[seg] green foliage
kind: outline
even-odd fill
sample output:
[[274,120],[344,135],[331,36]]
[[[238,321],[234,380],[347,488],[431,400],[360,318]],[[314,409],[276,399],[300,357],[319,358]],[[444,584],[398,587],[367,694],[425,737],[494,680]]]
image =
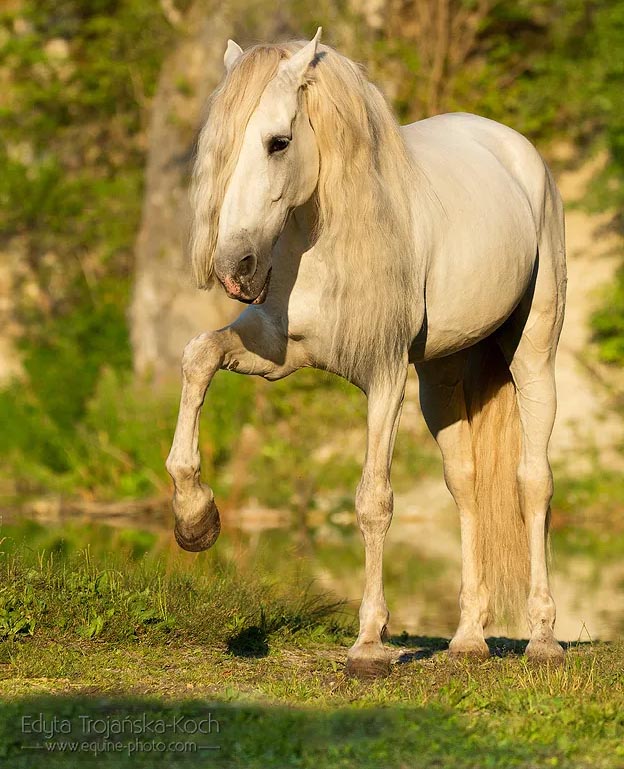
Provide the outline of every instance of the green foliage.
[[18,587],[12,584],[4,588],[0,595],[0,640],[14,640],[17,636],[30,635],[34,633],[37,622],[37,618],[45,609],[45,601],[33,590],[32,586],[28,584]]
[[6,13],[2,19],[4,34],[0,48],[0,65],[11,73],[10,97],[1,114],[3,125],[1,156],[7,169],[0,186],[1,211],[0,230],[6,236],[27,232],[31,251],[36,260],[44,249],[59,248],[70,277],[79,271],[66,257],[78,256],[81,249],[97,250],[101,260],[116,259],[127,271],[130,249],[140,209],[141,178],[144,155],[142,133],[145,101],[153,92],[163,54],[172,33],[157,5],[143,0],[113,0],[95,3],[84,0],[26,2],[19,16]]
[[2,527],[3,540],[0,564],[4,587],[0,593],[0,638],[14,639],[33,634],[60,642],[98,639],[119,643],[130,642],[153,643],[167,636],[168,643],[208,642],[217,644],[233,653],[247,654],[260,637],[267,643],[271,639],[309,633],[337,638],[346,632],[346,624],[338,618],[341,605],[304,587],[291,593],[278,588],[278,581],[265,570],[258,572],[239,562],[234,569],[231,563],[214,559],[190,560],[171,556],[158,537],[145,532],[116,530],[105,527],[67,527],[59,532],[32,522],[18,527]]
[[608,161],[601,172],[593,179],[592,188],[594,207],[600,209],[607,207],[617,209],[620,226],[624,207],[624,110],[622,106],[622,90],[624,86],[624,5],[616,0],[596,5],[585,49],[586,68],[590,75],[585,95],[589,102],[587,110],[594,123],[593,138],[601,142],[608,151]]
[[[96,494],[102,498],[113,496],[141,496],[163,487],[162,469],[175,419],[175,407],[173,399],[166,402],[129,384],[129,374],[116,374],[113,369],[106,369],[99,377],[94,392],[81,404],[74,404],[81,420],[66,423],[52,420],[47,399],[56,393],[55,384],[47,379],[39,380],[47,384],[39,394],[32,388],[25,393],[16,386],[0,394],[0,411],[11,415],[7,422],[12,429],[6,433],[2,456],[3,466],[18,479],[17,492],[24,494],[52,490],[74,493],[78,489]],[[61,405],[73,403],[59,395]],[[79,378],[81,369],[73,374]]]
[[[80,493],[102,499],[133,498],[153,495],[167,491],[164,463],[171,444],[178,405],[178,391],[154,394],[149,387],[133,381],[129,372],[111,367],[92,372],[67,363],[59,349],[49,363],[48,375],[35,378],[27,389],[17,385],[0,393],[0,415],[6,415],[7,428],[0,453],[0,463],[8,476],[17,479],[16,490],[21,495],[51,491],[65,494]],[[214,378],[203,409],[200,439],[203,474],[220,498],[238,500],[251,496],[267,505],[300,511],[316,509],[318,493],[331,513],[352,508],[354,491],[360,476],[366,417],[363,395],[336,377],[309,370],[274,385],[223,371]],[[437,467],[429,453],[417,448],[413,436],[400,436],[395,473],[399,485],[413,482],[414,474]],[[39,356],[48,356],[48,350],[35,348],[38,370],[45,370]],[[337,434],[346,439],[339,447],[327,442]],[[75,401],[63,397],[68,387],[74,387]],[[94,375],[93,392],[89,393],[88,374]],[[58,380],[50,377],[58,365]],[[77,401],[82,392],[86,400]]]
[[622,523],[622,513],[624,502],[624,479],[621,473],[602,468],[596,463],[595,467],[589,472],[567,477],[562,473],[556,474],[557,478],[553,500],[553,549],[560,561],[576,556],[586,557],[594,564],[593,568],[597,576],[604,564],[621,562],[624,545],[624,527]]
[[618,271],[614,284],[610,286],[605,293],[604,304],[599,310],[594,313],[592,320],[594,339],[598,343],[599,355],[603,361],[610,364],[624,365],[624,267]]
[[[316,493],[331,494],[335,499],[334,510],[343,508],[345,492],[352,508],[352,497],[361,471],[362,429],[366,422],[364,397],[356,388],[334,376],[304,369],[286,380],[261,388],[262,396],[257,403],[256,423],[261,430],[261,446],[250,462],[250,473],[256,480],[249,490],[268,504],[278,508],[294,506],[302,511],[316,508]],[[336,435],[342,435],[342,440],[335,444]],[[349,433],[356,436],[355,447]]]
[[[132,249],[140,214],[144,160],[146,104],[153,92],[163,56],[173,33],[158,4],[144,0],[48,0],[22,3],[21,9],[0,14],[0,69],[9,83],[0,113],[2,128],[0,143],[0,229],[3,245],[8,242],[23,255],[18,312],[25,331],[22,341],[25,380],[0,393],[0,415],[4,431],[0,463],[13,471],[20,483],[31,474],[34,487],[67,487],[86,475],[86,466],[80,467],[79,455],[94,459],[107,451],[101,438],[109,426],[92,424],[104,393],[112,397],[110,379],[115,371],[122,380],[131,367],[126,315]],[[115,489],[115,494],[142,493],[154,482],[125,474]],[[112,472],[110,460],[101,476],[89,477],[83,488],[107,483]],[[144,450],[136,434],[132,452],[138,456]],[[111,451],[119,457],[127,448],[123,441]]]

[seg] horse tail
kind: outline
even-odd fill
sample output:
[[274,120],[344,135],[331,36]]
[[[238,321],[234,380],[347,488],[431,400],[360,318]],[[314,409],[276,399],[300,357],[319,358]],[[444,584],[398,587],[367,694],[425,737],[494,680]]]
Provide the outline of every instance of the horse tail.
[[520,457],[522,435],[515,389],[508,366],[497,344],[491,339],[487,339],[470,349],[464,380],[464,392],[468,419],[471,432],[475,473],[475,491],[477,510],[476,533],[474,544],[477,567],[489,595],[488,618],[514,625],[526,605],[529,573],[528,541],[523,517],[517,475]]

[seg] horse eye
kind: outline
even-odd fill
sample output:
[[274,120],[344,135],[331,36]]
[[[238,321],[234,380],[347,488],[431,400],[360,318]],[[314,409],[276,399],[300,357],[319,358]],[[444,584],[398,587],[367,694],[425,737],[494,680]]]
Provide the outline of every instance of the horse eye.
[[286,137],[281,137],[273,137],[269,142],[268,146],[268,150],[269,154],[273,154],[281,152],[285,150],[289,146],[290,140]]

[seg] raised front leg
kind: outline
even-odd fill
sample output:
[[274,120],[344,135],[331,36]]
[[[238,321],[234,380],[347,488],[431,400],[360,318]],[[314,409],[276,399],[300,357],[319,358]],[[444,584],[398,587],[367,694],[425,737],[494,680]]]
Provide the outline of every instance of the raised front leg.
[[219,331],[200,335],[189,342],[184,351],[182,366],[183,384],[178,419],[172,446],[166,464],[167,469],[174,482],[173,508],[175,517],[175,537],[181,547],[189,551],[201,551],[213,545],[220,532],[220,519],[211,488],[201,484],[200,476],[199,429],[200,414],[206,391],[214,375],[222,366],[225,355],[224,333]]
[[382,569],[384,540],[391,521],[393,509],[393,495],[390,483],[390,466],[405,388],[407,364],[386,380],[370,387],[368,394],[368,432],[366,458],[356,496],[356,512],[365,547],[365,588],[359,614],[360,628],[357,641],[349,651],[347,661],[347,672],[358,677],[368,677],[388,674],[390,669],[390,657],[382,642],[389,616],[384,594]]
[[182,365],[183,381],[179,414],[173,442],[166,466],[175,486],[173,505],[175,517],[175,537],[180,547],[190,551],[202,551],[212,546],[220,533],[220,521],[212,490],[200,482],[199,425],[200,414],[206,392],[215,373],[222,367],[246,374],[252,374],[278,379],[294,371],[298,366],[293,363],[285,341],[281,342],[275,331],[267,327],[262,315],[248,311],[232,325],[218,331],[201,334],[189,342],[184,352]]

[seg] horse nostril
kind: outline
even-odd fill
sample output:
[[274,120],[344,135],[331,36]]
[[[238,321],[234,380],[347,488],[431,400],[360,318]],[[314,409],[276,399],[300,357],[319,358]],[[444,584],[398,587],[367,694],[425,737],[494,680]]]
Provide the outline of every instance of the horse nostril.
[[247,254],[239,263],[237,274],[238,278],[247,278],[251,276],[255,273],[257,261],[255,255],[251,254]]

